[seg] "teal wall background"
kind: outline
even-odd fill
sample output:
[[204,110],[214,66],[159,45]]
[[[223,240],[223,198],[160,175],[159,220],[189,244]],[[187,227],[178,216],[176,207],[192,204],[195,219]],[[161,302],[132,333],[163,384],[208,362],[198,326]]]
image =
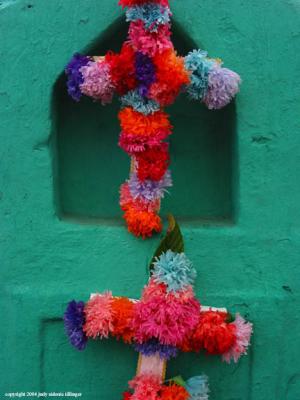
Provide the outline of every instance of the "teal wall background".
[[[129,347],[112,341],[91,343],[85,352],[79,353],[70,347],[64,335],[61,317],[67,301],[73,298],[86,300],[91,292],[110,289],[117,295],[137,297],[147,278],[147,265],[158,242],[158,237],[144,242],[127,234],[116,208],[117,194],[109,187],[108,172],[115,188],[128,174],[126,157],[117,146],[118,131],[116,107],[96,110],[97,106],[89,102],[75,108],[64,100],[58,79],[72,53],[90,48],[106,48],[119,28],[121,41],[122,23],[118,19],[122,13],[115,0],[1,0],[0,5],[0,155],[1,228],[0,245],[1,269],[1,374],[0,393],[22,391],[80,391],[85,399],[118,399],[135,372],[137,356]],[[201,105],[182,106],[170,112],[176,126],[171,152],[175,181],[171,198],[164,203],[165,210],[180,215],[188,255],[198,270],[197,293],[203,304],[223,306],[246,315],[256,326],[250,354],[237,365],[225,365],[217,358],[184,355],[169,363],[168,375],[181,374],[185,377],[204,372],[210,376],[211,400],[300,400],[299,330],[300,190],[299,80],[300,2],[290,0],[205,0],[172,0],[171,4],[177,25],[176,42],[184,48],[193,42],[207,50],[211,56],[223,58],[226,66],[239,72],[244,81],[235,105],[209,116]],[[102,140],[109,154],[102,165],[95,152],[89,162],[86,151],[96,146],[103,155]],[[185,164],[190,166],[192,173],[189,186],[185,187]],[[82,115],[80,127],[72,128],[74,112]],[[89,114],[99,119],[89,127]],[[187,140],[199,145],[198,150],[188,145]],[[93,189],[101,204],[93,202]],[[219,130],[231,137],[222,139]],[[79,180],[72,186],[72,179],[77,175]],[[75,166],[77,158],[83,170]],[[209,208],[208,195],[213,205]]]

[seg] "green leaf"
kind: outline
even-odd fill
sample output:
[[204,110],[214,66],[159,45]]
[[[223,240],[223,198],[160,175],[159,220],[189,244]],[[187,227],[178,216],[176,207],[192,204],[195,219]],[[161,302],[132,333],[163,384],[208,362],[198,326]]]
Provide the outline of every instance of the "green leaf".
[[171,382],[173,382],[178,385],[181,386],[185,387],[186,384],[183,378],[181,378],[183,377],[179,375],[175,377],[170,379]]
[[184,246],[183,237],[181,233],[180,228],[173,215],[168,215],[169,225],[167,232],[165,236],[160,243],[156,251],[155,252],[150,264],[150,274],[153,269],[155,260],[164,252],[168,250],[172,250],[173,252],[180,253],[184,252]]
[[230,313],[228,313],[226,320],[227,323],[231,323],[235,321],[235,316],[234,316]]

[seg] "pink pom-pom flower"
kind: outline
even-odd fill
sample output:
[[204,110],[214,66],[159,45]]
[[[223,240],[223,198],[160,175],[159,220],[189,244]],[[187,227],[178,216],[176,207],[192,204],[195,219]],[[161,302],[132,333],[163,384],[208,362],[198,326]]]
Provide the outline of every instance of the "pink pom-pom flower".
[[152,298],[157,297],[162,297],[166,296],[167,292],[167,286],[163,283],[156,283],[152,277],[144,288],[142,295],[142,299],[144,302],[151,301]]
[[247,353],[247,349],[249,345],[251,336],[253,329],[252,323],[245,321],[238,313],[234,322],[231,324],[235,326],[236,339],[235,342],[232,346],[227,352],[223,354],[222,359],[228,363],[233,359],[235,363],[237,362],[242,355]]
[[158,394],[161,388],[160,380],[159,376],[157,376],[150,374],[143,374],[137,376],[129,382],[129,387],[134,390],[131,400],[158,400],[161,398]]
[[96,100],[101,101],[102,105],[106,104],[111,103],[113,97],[114,87],[112,83],[110,72],[110,68],[109,64],[104,61],[97,62],[91,61],[85,66],[83,66],[80,70],[83,78],[83,82],[80,86],[81,92],[87,96],[94,98]]
[[109,334],[113,329],[112,318],[113,320],[112,303],[113,298],[111,292],[107,292],[103,294],[97,294],[94,296],[86,303],[84,311],[85,315],[85,323],[83,329],[87,337],[91,337],[95,339],[97,337],[104,338],[108,338]]
[[130,191],[128,183],[125,183],[121,185],[120,190],[120,204],[121,208],[126,208],[127,205],[131,203],[132,203],[133,199],[131,194]]
[[129,39],[130,43],[135,50],[152,57],[157,53],[162,53],[164,50],[173,48],[173,44],[170,40],[171,33],[169,24],[161,25],[157,28],[157,31],[150,32],[145,29],[143,21],[139,20],[131,23],[129,29]]

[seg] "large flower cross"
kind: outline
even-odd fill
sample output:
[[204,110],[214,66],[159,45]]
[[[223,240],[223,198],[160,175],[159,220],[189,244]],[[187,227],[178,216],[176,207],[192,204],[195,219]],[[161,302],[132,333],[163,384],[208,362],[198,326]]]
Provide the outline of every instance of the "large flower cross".
[[235,72],[222,67],[221,60],[207,58],[207,53],[201,50],[194,50],[185,57],[178,56],[171,41],[170,18],[171,14],[168,0],[120,0],[119,4],[126,8],[126,19],[130,22],[128,38],[118,54],[109,51],[104,57],[86,56],[75,54],[65,70],[68,76],[68,93],[78,102],[82,95],[88,96],[104,105],[110,103],[115,92],[120,97],[122,108],[119,114],[121,129],[119,145],[131,158],[131,170],[129,179],[121,187],[120,203],[129,231],[144,238],[162,230],[162,222],[159,216],[160,202],[167,188],[172,185],[171,175],[168,169],[170,159],[168,145],[165,141],[172,131],[172,126],[163,108],[173,103],[179,94],[185,90],[191,99],[201,101],[210,109],[219,109],[228,104],[238,91],[240,78]]
[[160,245],[151,263],[151,275],[148,283],[144,289],[140,300],[133,300],[126,297],[114,297],[111,292],[92,294],[87,303],[72,301],[68,304],[64,317],[66,331],[73,346],[80,350],[84,349],[88,339],[100,339],[114,337],[134,346],[135,350],[139,352],[137,375],[129,384],[130,390],[124,393],[124,399],[139,400],[188,400],[208,400],[207,380],[205,376],[194,377],[186,382],[181,378],[172,379],[165,382],[166,362],[172,357],[176,357],[179,351],[187,352],[204,350],[209,354],[221,354],[224,361],[228,362],[232,359],[236,362],[242,354],[246,353],[252,331],[252,324],[245,321],[238,313],[234,318],[224,308],[220,309],[202,306],[195,296],[193,289],[196,272],[192,264],[183,252],[183,240],[178,226],[172,218],[169,231]]

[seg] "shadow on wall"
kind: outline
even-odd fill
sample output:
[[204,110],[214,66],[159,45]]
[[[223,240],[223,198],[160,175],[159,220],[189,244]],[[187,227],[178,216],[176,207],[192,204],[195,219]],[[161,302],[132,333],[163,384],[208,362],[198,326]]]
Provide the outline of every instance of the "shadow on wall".
[[[62,73],[54,85],[52,114],[53,130],[54,185],[57,213],[60,218],[66,218],[81,222],[87,221],[98,223],[120,222],[122,213],[119,207],[119,187],[128,177],[130,159],[118,146],[119,125],[117,116],[120,105],[116,97],[112,104],[104,107],[84,97],[79,104],[74,102],[67,94],[65,77]],[[189,101],[183,93],[174,105],[167,109],[171,116],[174,132],[170,139],[171,165],[174,186],[166,196],[162,203],[162,214],[171,212],[183,221],[231,223],[235,216],[234,207],[237,182],[235,144],[236,131],[235,126],[236,117],[234,103],[218,111],[210,111],[198,102]],[[127,35],[128,26],[122,17],[117,20],[98,38],[81,53],[87,54],[102,55],[109,50],[118,51]],[[173,27],[173,40],[175,47],[180,55],[185,55],[191,50],[199,47],[185,33],[175,21]]]

